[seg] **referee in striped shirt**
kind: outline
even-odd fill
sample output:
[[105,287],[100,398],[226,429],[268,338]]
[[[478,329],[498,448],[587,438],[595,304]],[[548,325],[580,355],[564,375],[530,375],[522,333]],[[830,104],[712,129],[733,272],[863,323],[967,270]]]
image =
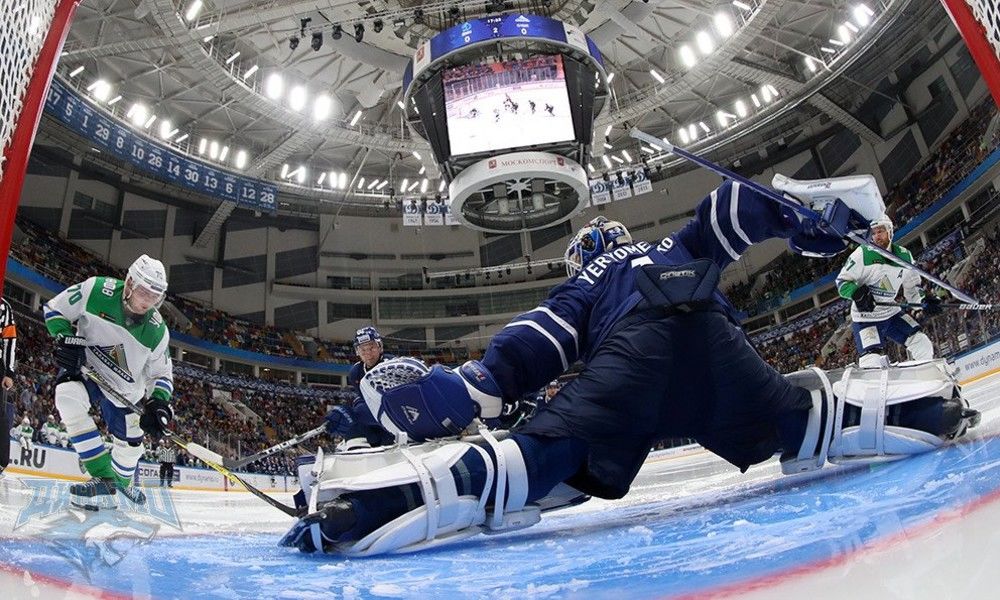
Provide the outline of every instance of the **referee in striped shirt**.
[[6,299],[0,299],[0,362],[3,372],[0,381],[0,475],[9,463],[10,443],[7,433],[13,424],[14,414],[14,407],[12,403],[8,402],[7,397],[14,384],[15,354],[17,337],[13,311]]

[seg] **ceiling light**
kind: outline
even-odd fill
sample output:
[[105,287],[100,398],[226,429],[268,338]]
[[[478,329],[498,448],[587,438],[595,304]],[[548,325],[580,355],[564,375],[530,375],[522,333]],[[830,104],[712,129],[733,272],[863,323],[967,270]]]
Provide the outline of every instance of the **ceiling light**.
[[690,46],[685,44],[680,47],[679,53],[682,64],[687,68],[692,68],[696,64],[697,60],[694,52]]
[[243,169],[246,165],[248,156],[246,151],[241,149],[236,153],[235,158],[235,167],[238,169]]
[[445,180],[442,179],[439,184],[438,191],[439,192],[443,192],[445,188],[446,183]]
[[751,99],[753,103],[756,108],[760,108],[761,107],[761,103],[756,94],[751,94]]
[[861,27],[865,27],[871,23],[871,18],[875,13],[867,6],[863,4],[858,4],[853,8],[852,12],[855,22]]
[[644,145],[641,145],[640,148],[643,151],[650,154],[655,154],[656,152],[654,149]]
[[397,105],[400,109],[405,111],[405,106],[403,102],[401,101],[397,101]]
[[362,115],[362,111],[358,110],[355,114],[351,120],[349,124],[351,127],[355,126],[358,121],[361,117]]
[[369,184],[367,187],[367,191],[368,189],[369,191],[373,189],[379,184],[379,180],[377,179],[373,179]]
[[765,103],[769,103],[772,99],[772,95],[770,89],[766,86],[762,86],[760,91],[762,98]]
[[400,188],[401,192],[406,190],[409,183],[409,182],[408,178],[404,178],[402,181]]
[[845,44],[851,41],[851,33],[849,29],[844,25],[842,24],[838,26],[838,36],[840,40]]
[[607,155],[602,155],[602,159],[607,169],[611,169],[612,167],[611,161]]
[[814,60],[810,57],[806,56],[804,60],[806,66],[809,71],[813,73],[817,71],[817,67]]
[[131,119],[132,123],[138,126],[142,125],[148,117],[148,112],[145,106],[140,103],[134,103],[126,114],[126,117]]
[[76,76],[83,72],[86,68],[82,65],[78,66],[78,67],[71,71],[69,75],[71,78]]
[[687,129],[682,127],[679,131],[679,135],[680,139],[683,144],[688,144],[690,141],[690,137],[687,132]]
[[281,168],[280,174],[280,178],[282,179],[286,178],[288,174],[289,166],[287,163],[284,163]]
[[205,36],[203,39],[203,43],[207,43],[211,41],[216,36],[213,34],[212,34]]
[[280,74],[275,72],[269,75],[265,83],[265,93],[270,99],[275,100],[279,99],[283,92],[284,83],[283,78]]
[[587,167],[590,172],[594,174],[595,170],[592,164],[588,163]]
[[412,192],[419,184],[418,180],[411,183],[411,184],[407,191],[410,192]]
[[604,135],[606,137],[608,137],[613,128],[613,125],[608,125],[606,128]]
[[610,144],[606,142],[604,144],[603,142],[603,147],[610,150],[611,149],[613,149],[613,146]]
[[361,177],[358,182],[357,189],[363,189],[363,188],[365,181],[365,177]]
[[[169,120],[165,119],[160,122],[159,133],[160,137],[164,139],[168,139],[171,135],[172,128],[172,124]],[[173,131],[176,132],[176,130]]]
[[650,69],[649,72],[652,77],[659,83],[661,84],[665,83],[665,81],[663,77],[654,69]]
[[222,149],[219,156],[219,161],[221,162],[225,161],[228,155],[229,151],[229,146],[227,145],[222,147]]
[[255,72],[256,73],[259,68],[258,64],[254,64],[245,72],[242,78],[245,80],[252,76]]
[[607,83],[611,83],[615,76],[615,73],[612,72],[607,75]]
[[385,188],[388,183],[388,182],[387,178],[386,180],[382,180],[376,187],[375,190],[380,191],[384,188]]
[[122,100],[122,95],[118,95],[107,103],[109,104],[107,105],[111,106]]
[[733,0],[732,5],[742,10],[747,11],[752,10],[751,6],[739,0]]
[[766,86],[770,91],[775,98],[776,98],[781,95],[780,94],[777,88],[771,84],[766,84]]
[[225,64],[228,65],[235,61],[240,55],[242,53],[239,51],[235,51],[231,56],[226,59]]
[[317,186],[321,186],[327,175],[327,173],[326,172],[322,172],[319,177],[317,181]]
[[748,113],[747,106],[743,100],[737,100],[735,103],[735,110],[737,115],[741,118],[746,117]]
[[301,165],[297,170],[297,178],[296,176],[297,181],[300,185],[304,183],[306,179],[307,175],[307,171],[305,165]]
[[727,12],[720,11],[716,13],[713,20],[716,30],[722,38],[728,38],[733,33],[734,29],[732,20]]
[[105,101],[110,94],[111,88],[109,83],[102,79],[98,79],[93,85],[93,96],[100,101]]
[[836,50],[833,49],[828,47],[821,47],[820,50],[826,53],[832,54],[836,54]]
[[623,150],[621,153],[627,162],[632,162],[632,160],[631,155],[626,151],[628,150]]
[[716,114],[716,120],[720,127],[725,128],[727,123],[726,114],[723,110],[719,110]]
[[299,85],[292,88],[289,93],[289,106],[296,112],[300,111],[305,107],[307,100],[306,96],[307,96],[306,90],[304,86]]
[[425,173],[426,169],[426,167],[422,165],[418,173],[419,175],[423,175]]
[[710,131],[709,127],[702,121],[698,121],[700,122],[698,124],[701,128],[706,134],[710,132]]
[[615,155],[613,155],[612,154],[611,159],[620,164],[624,164],[624,162],[622,159]]
[[839,46],[843,46],[846,44],[838,39],[834,39],[832,38],[828,40],[832,45]]
[[155,114],[154,115],[150,115],[147,119],[143,124],[143,128],[144,128],[148,129],[153,123],[156,119],[157,118]]
[[693,123],[688,126],[688,134],[692,141],[698,140],[699,135],[699,131],[695,123]]
[[857,26],[856,26],[852,23],[850,21],[846,21],[844,24],[851,32],[856,34],[860,31]]
[[314,102],[313,113],[314,120],[323,121],[329,117],[332,109],[332,100],[327,94],[320,94]]
[[417,160],[422,160],[422,158],[418,151],[413,151],[412,154]]
[[421,180],[420,191],[422,194],[427,192],[428,186],[429,183],[427,178],[425,178]]
[[219,144],[216,140],[212,140],[209,144],[209,157],[213,160],[217,160],[219,156],[220,149]]
[[347,176],[346,172],[340,172],[338,179],[338,187],[341,189],[347,189]]
[[714,43],[709,33],[705,31],[699,31],[696,35],[695,40],[697,47],[702,54],[707,55],[711,53],[714,49]]
[[195,19],[201,10],[203,5],[202,0],[194,0],[189,4],[185,14],[185,20],[189,22]]

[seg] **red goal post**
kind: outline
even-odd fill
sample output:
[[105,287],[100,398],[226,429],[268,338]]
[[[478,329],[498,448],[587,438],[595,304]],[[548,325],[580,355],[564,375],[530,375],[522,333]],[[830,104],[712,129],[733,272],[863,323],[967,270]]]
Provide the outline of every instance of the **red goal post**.
[[0,16],[0,46],[5,50],[0,56],[0,79],[3,83],[0,93],[0,145],[2,152],[0,159],[0,257],[0,284],[3,279],[13,231],[14,223],[29,157],[48,91],[74,12],[80,0],[13,0],[3,2],[3,12]]
[[956,27],[962,36],[998,107],[1000,107],[1000,0],[941,0]]

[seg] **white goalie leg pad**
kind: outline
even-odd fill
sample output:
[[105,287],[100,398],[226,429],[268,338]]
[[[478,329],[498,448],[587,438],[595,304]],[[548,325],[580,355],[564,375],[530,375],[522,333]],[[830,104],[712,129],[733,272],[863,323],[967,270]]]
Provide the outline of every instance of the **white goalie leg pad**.
[[526,528],[540,521],[540,508],[536,505],[526,506],[529,485],[526,467],[520,448],[512,438],[500,442],[484,427],[480,427],[480,433],[493,449],[497,463],[497,483],[493,508],[486,523],[488,529],[487,533],[497,533]]
[[812,398],[812,406],[809,412],[806,430],[802,444],[796,454],[784,453],[780,459],[782,471],[786,475],[810,471],[820,468],[826,462],[832,434],[836,401],[830,380],[822,369],[814,367],[806,370],[795,372],[785,376],[789,383],[808,390]]
[[928,360],[933,359],[933,345],[928,336],[921,331],[917,331],[905,340],[905,345],[909,354],[909,358],[913,360]]
[[[960,390],[943,359],[916,363],[910,363],[879,370],[847,368],[838,382],[833,385],[837,401],[833,438],[830,443],[829,460],[835,463],[889,460],[933,450],[943,445],[946,441],[937,435],[920,430],[886,424],[886,412],[889,407],[928,397],[945,400],[960,397]],[[844,427],[844,414],[849,405],[861,409],[858,424]]]
[[[348,555],[368,555],[421,550],[464,538],[479,533],[486,518],[487,491],[492,487],[495,472],[492,459],[485,450],[473,444],[453,441],[427,453],[418,454],[407,448],[399,448],[405,460],[356,477],[321,481],[316,490],[317,495],[337,497],[350,492],[380,489],[417,483],[420,487],[424,501],[423,505],[389,522],[358,541],[335,545],[336,552]],[[487,473],[484,489],[469,495],[460,495],[450,469],[470,450],[478,452],[486,465]]]

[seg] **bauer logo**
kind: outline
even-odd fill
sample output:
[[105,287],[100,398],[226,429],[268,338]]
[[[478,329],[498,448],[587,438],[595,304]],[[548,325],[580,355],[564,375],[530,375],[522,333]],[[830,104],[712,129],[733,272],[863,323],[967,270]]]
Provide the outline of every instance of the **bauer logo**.
[[136,504],[119,492],[113,496],[102,497],[103,507],[96,511],[77,508],[70,503],[69,487],[72,483],[43,479],[23,479],[19,482],[30,494],[30,498],[18,513],[13,530],[23,529],[34,539],[50,545],[53,552],[63,557],[89,581],[96,575],[103,577],[115,573],[111,570],[133,549],[149,543],[164,525],[178,530],[182,528],[172,500],[166,490],[153,487],[143,488],[146,498],[144,504]]

